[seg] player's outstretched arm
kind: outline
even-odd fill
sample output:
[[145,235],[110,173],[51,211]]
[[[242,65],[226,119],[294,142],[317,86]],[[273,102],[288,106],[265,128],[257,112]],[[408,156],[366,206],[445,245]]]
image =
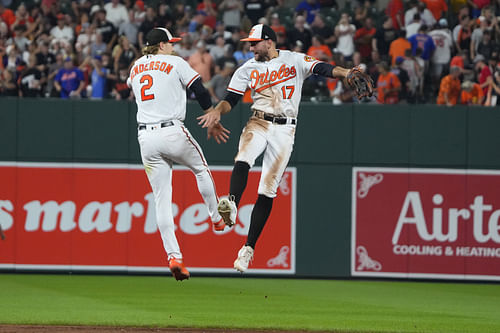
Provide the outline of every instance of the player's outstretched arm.
[[221,123],[218,123],[211,127],[208,127],[207,132],[207,137],[208,141],[212,136],[219,145],[221,142],[226,143],[229,138],[230,131],[227,129],[223,127]]

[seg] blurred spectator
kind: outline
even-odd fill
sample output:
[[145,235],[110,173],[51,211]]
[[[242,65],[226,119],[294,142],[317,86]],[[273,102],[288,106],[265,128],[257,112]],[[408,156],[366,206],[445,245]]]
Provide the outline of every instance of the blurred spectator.
[[211,77],[211,73],[213,65],[213,60],[211,56],[207,51],[206,44],[202,41],[198,41],[196,45],[196,51],[189,57],[188,62],[195,71],[199,73],[204,83],[210,81]]
[[237,61],[237,66],[239,66],[246,62],[248,60],[254,58],[254,53],[250,51],[250,42],[240,42],[237,49],[233,54],[234,59]]
[[391,43],[397,38],[397,31],[393,28],[392,24],[393,20],[389,17],[386,17],[381,27],[377,28],[376,32],[371,41],[372,49],[376,51],[380,54],[385,58],[384,60],[390,61],[389,56],[389,51]]
[[397,59],[402,60],[399,58],[404,58],[399,66],[399,67],[403,68],[408,74],[409,80],[407,98],[410,103],[415,103],[417,100],[417,96],[420,91],[420,85],[422,80],[421,78],[423,71],[421,66],[412,54],[410,49],[405,51],[405,56],[396,58]]
[[320,8],[320,4],[315,0],[302,0],[297,6],[295,9],[298,15],[306,15],[306,20],[308,24],[310,24],[314,21],[315,15],[319,12]]
[[364,21],[362,27],[357,30],[354,36],[354,41],[357,47],[356,48],[360,53],[361,57],[363,61],[368,61],[370,57],[372,49],[372,39],[376,33],[376,29],[374,28],[373,21],[369,16]]
[[279,16],[277,13],[275,13],[271,15],[271,23],[270,25],[273,30],[276,34],[277,36],[280,35],[286,37],[286,30],[285,26],[281,23]]
[[215,63],[215,73],[220,73],[225,65],[226,62],[232,62],[234,65],[234,67],[238,67],[236,66],[238,65],[236,60],[233,56],[234,51],[232,45],[227,43],[224,47],[224,56],[218,59]]
[[390,18],[392,22],[392,26],[395,30],[399,30],[403,27],[405,26],[404,23],[404,18],[405,20],[404,13],[405,15],[404,9],[404,5],[402,0],[389,0],[388,4],[387,5],[385,13]]
[[415,13],[417,14],[414,14],[413,18],[406,27],[406,37],[407,39],[417,33],[423,23],[422,21],[419,13]]
[[60,93],[55,89],[54,83],[54,79],[57,74],[60,70],[64,68],[64,60],[62,53],[60,53],[55,55],[55,62],[49,65],[48,68],[47,83],[45,91],[45,96],[48,97],[60,97]]
[[56,89],[60,94],[60,97],[65,99],[71,97],[77,98],[81,97],[81,93],[85,85],[84,78],[82,71],[78,68],[74,66],[71,58],[67,57],[64,62],[64,67],[58,71],[54,79],[54,85]]
[[[116,29],[112,23],[108,21],[106,15],[106,11],[100,7],[96,8],[95,6],[91,7],[94,9],[93,23],[96,27],[96,33],[100,33],[102,36],[102,40],[107,46],[108,52],[113,47],[115,42],[117,38]],[[91,11],[91,17],[92,15],[92,9]]]
[[45,75],[43,76],[48,76],[49,72],[49,67],[56,62],[56,58],[55,55],[49,52],[48,44],[45,42],[41,42],[35,55],[37,60],[35,61],[38,65],[38,69]]
[[132,45],[136,46],[138,45],[138,41],[137,37],[139,29],[133,19],[134,17],[134,12],[133,10],[129,10],[128,14],[129,16],[129,20],[121,23],[118,28],[118,35],[121,36],[125,36]]
[[112,88],[111,96],[115,98],[113,99],[120,100],[132,100],[133,98],[132,90],[128,87],[127,81],[128,75],[128,68],[121,68],[118,73],[119,73],[118,77]]
[[222,36],[218,36],[215,41],[215,45],[213,45],[210,49],[210,54],[215,62],[219,61],[217,60],[224,56],[225,51],[224,48],[225,42],[223,37]]
[[477,52],[477,54],[483,55],[486,59],[492,58],[491,57],[494,51],[499,49],[499,47],[497,43],[493,41],[491,35],[492,35],[491,31],[487,30],[483,33],[482,39],[478,45]]
[[26,30],[26,26],[24,25],[19,25],[14,28],[14,32],[13,37],[10,38],[7,42],[8,45],[15,43],[17,47],[20,52],[24,52],[27,48],[30,43],[30,39],[26,38],[24,34]]
[[[252,26],[258,24],[258,21],[260,18],[265,16],[266,4],[264,1],[258,0],[246,0],[244,6],[244,12],[250,21]],[[244,31],[248,31],[247,29],[243,29]]]
[[419,0],[410,0],[408,3],[408,7],[404,14],[404,24],[405,28],[411,23],[413,22],[415,14],[419,13],[418,12],[418,6]]
[[118,73],[119,68],[128,68],[134,60],[140,56],[140,54],[136,48],[129,41],[126,36],[121,36],[119,39],[119,44],[115,46],[114,51],[113,49],[112,55],[114,66],[114,73]]
[[80,66],[80,68],[84,67],[87,63],[91,66],[90,82],[91,84],[87,86],[87,96],[92,99],[102,99],[107,96],[108,92],[108,86],[107,82],[110,72],[107,68],[102,66],[102,56],[98,55],[91,58],[87,58],[85,62]]
[[468,55],[468,52],[464,50],[461,51],[451,59],[450,63],[450,67],[455,66],[460,68],[463,70],[465,69],[465,65],[467,62],[468,58],[467,53]]
[[18,48],[16,44],[10,44],[12,45],[8,45],[5,49],[5,54],[3,58],[3,67],[12,71],[17,75],[16,70],[17,72],[18,66],[22,65],[22,58]]
[[335,28],[335,33],[338,41],[336,49],[343,55],[345,61],[349,61],[352,60],[352,56],[354,52],[354,42],[353,38],[356,31],[355,26],[349,22],[350,18],[347,13],[343,13],[339,21],[337,26]]
[[481,14],[482,9],[490,5],[490,0],[469,0],[468,3],[470,5],[471,9],[471,17],[474,18],[478,18]]
[[[134,24],[138,29],[139,27],[145,19],[146,15],[145,4],[143,0],[137,0],[134,5],[132,9],[129,9],[129,21]],[[130,14],[131,12],[133,15],[132,17]]]
[[216,3],[211,0],[202,0],[197,6],[197,10],[206,13],[206,16],[203,24],[209,26],[213,31],[216,27],[217,8]]
[[243,4],[241,0],[224,0],[218,5],[218,10],[223,12],[222,17],[222,21],[224,25],[227,29],[232,30],[239,29],[241,22],[241,14],[243,11]]
[[225,62],[221,71],[221,72],[213,77],[209,82],[207,88],[211,96],[214,103],[217,103],[225,97],[227,93],[227,88],[231,79],[231,77],[234,72],[235,66],[233,62]]
[[392,42],[391,43],[389,49],[389,56],[391,57],[391,61],[394,66],[397,57],[404,57],[405,55],[405,51],[409,49],[412,47],[409,41],[404,38],[403,32],[398,32],[397,35],[397,39]]
[[94,57],[98,55],[102,55],[103,53],[107,51],[107,45],[103,40],[102,34],[100,32],[96,32],[94,36],[95,40],[90,44],[90,53],[91,57]]
[[113,24],[117,30],[121,23],[130,21],[127,9],[124,5],[120,3],[120,0],[112,0],[104,5],[104,9],[106,13],[106,19]]
[[44,83],[45,77],[43,73],[37,68],[37,59],[35,54],[30,54],[28,62],[28,67],[22,72],[18,81],[20,86],[20,92],[19,96],[26,97],[42,97],[42,84]]
[[410,81],[409,76],[407,72],[402,66],[404,59],[403,57],[398,57],[396,60],[396,64],[391,71],[393,73],[397,76],[401,84],[401,88],[399,92],[399,100],[402,101],[408,101],[408,94],[410,86]]
[[206,12],[202,11],[198,11],[192,18],[190,21],[189,25],[188,30],[189,33],[193,33],[197,31],[200,27],[202,27],[205,21],[207,14]]
[[471,26],[472,24],[468,15],[464,15],[460,17],[460,22],[453,30],[453,34],[452,36],[456,46],[457,52],[464,51],[470,52],[470,46],[472,30]]
[[29,18],[29,14],[24,3],[20,3],[15,12],[15,20],[13,24],[11,26],[11,30],[15,30],[16,27],[23,26],[23,31],[27,31],[27,26],[29,22],[28,20]]
[[484,94],[487,95],[488,85],[491,81],[497,64],[498,52],[494,51],[490,58],[486,59],[481,55],[477,55],[474,61],[474,65],[478,74],[479,72],[479,83],[483,89]]
[[427,7],[433,15],[436,21],[443,17],[443,13],[445,13],[448,11],[448,7],[445,0],[420,0],[425,3]]
[[16,75],[14,70],[6,68],[2,72],[1,70],[0,81],[0,96],[18,96],[18,87],[16,82],[15,75]]
[[450,74],[446,76],[441,80],[438,98],[437,99],[437,104],[442,105],[453,106],[457,104],[460,94],[461,90],[461,86],[460,82],[459,77],[461,73],[461,69],[454,66],[450,68]]
[[216,29],[213,35],[213,38],[214,40],[218,38],[219,37],[221,37],[226,41],[231,39],[232,33],[226,29],[226,27],[223,23],[219,22],[218,22],[216,26]]
[[448,24],[445,18],[440,19],[437,28],[428,33],[432,39],[435,45],[435,49],[432,55],[431,60],[431,72],[432,82],[438,82],[445,69],[448,65],[451,59],[451,53],[453,46],[452,38],[449,29],[447,28]]
[[371,13],[377,15],[377,12],[373,13],[373,9],[371,5],[371,1],[366,0],[361,4],[356,6],[354,12],[354,18],[352,23],[356,26],[357,30],[358,29],[364,26],[364,23],[366,19],[370,17]]
[[57,26],[51,29],[50,33],[53,39],[53,40],[64,43],[65,44],[70,44],[73,42],[74,38],[74,33],[73,29],[69,26],[67,24],[66,20],[66,16],[63,14],[58,14],[57,17]]
[[429,27],[434,26],[440,18],[436,19],[433,15],[429,9],[427,9],[425,2],[419,2],[417,8],[423,23]]
[[419,56],[425,61],[425,70],[426,74],[429,66],[429,62],[432,54],[436,48],[434,43],[432,37],[427,34],[427,26],[422,25],[419,29],[417,34],[411,36],[408,40],[412,46],[412,54],[417,56],[417,49],[421,49],[423,53]]
[[295,18],[294,27],[286,32],[287,40],[289,44],[289,48],[293,48],[297,41],[301,41],[303,47],[303,51],[308,50],[311,45],[312,35],[311,31],[305,26],[306,22],[305,17],[300,15]]
[[307,55],[311,56],[319,60],[327,62],[330,62],[332,58],[332,53],[328,46],[324,44],[324,42],[321,36],[317,35],[315,35],[312,39],[312,43],[311,47],[307,50]]
[[88,56],[90,55],[91,51],[91,39],[95,37],[95,29],[92,25],[91,27],[88,22],[83,24],[77,37],[75,45],[75,50],[82,61]]
[[461,95],[461,104],[468,105],[482,105],[484,101],[484,94],[479,84],[474,83],[471,81],[464,81],[461,86],[462,90]]
[[330,25],[325,24],[323,16],[321,14],[317,14],[314,19],[311,25],[311,30],[312,34],[318,35],[322,37],[325,43],[328,47],[333,48],[337,40],[335,33],[333,29]]
[[139,28],[139,32],[137,36],[137,39],[139,43],[139,48],[141,49],[146,45],[145,38],[146,34],[156,26],[156,14],[153,8],[154,7],[146,7],[146,17]]
[[401,89],[401,83],[398,78],[395,74],[389,71],[390,68],[387,62],[383,61],[378,64],[379,75],[376,86],[377,86],[377,102],[380,104],[397,104],[399,101],[399,92]]
[[174,49],[175,53],[184,59],[184,60],[188,60],[189,57],[196,51],[193,47],[193,42],[190,36],[191,35],[185,35],[180,42],[174,43]]
[[0,15],[0,39],[6,39],[9,33],[9,30],[7,24],[4,22],[2,17]]
[[0,16],[7,25],[10,30],[11,25],[16,21],[16,18],[14,13],[11,9],[7,8],[0,2]]
[[488,27],[485,16],[481,16],[476,20],[476,24],[478,21],[478,23],[473,30],[471,35],[470,52],[470,59],[474,59],[475,55],[476,57],[478,47],[482,40],[484,31],[486,31]]
[[169,11],[169,8],[167,4],[161,1],[158,5],[158,9],[156,21],[156,26],[159,27],[163,27],[165,28],[172,29],[173,25],[174,25],[174,21]]

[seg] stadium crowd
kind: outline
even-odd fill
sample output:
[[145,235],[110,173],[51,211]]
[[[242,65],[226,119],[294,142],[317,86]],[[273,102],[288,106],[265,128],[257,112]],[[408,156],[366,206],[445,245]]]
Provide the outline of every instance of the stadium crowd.
[[[133,99],[126,82],[130,65],[141,53],[145,34],[154,27],[165,27],[184,39],[175,45],[175,51],[199,72],[215,103],[222,99],[232,74],[237,67],[253,56],[249,42],[240,42],[254,24],[267,23],[277,32],[277,48],[302,52],[321,60],[345,67],[359,66],[373,77],[377,87],[377,96],[359,102],[388,104],[405,103],[434,103],[446,105],[496,105],[500,89],[499,47],[500,43],[500,0],[389,0],[383,11],[378,9],[376,1],[349,0],[341,9],[335,0],[203,0],[181,1],[141,0],[79,1],[63,0],[0,0],[0,96]],[[340,80],[311,77],[304,84],[303,99],[315,101],[331,101],[335,104],[354,102],[355,98]],[[252,101],[247,94],[243,101]]]

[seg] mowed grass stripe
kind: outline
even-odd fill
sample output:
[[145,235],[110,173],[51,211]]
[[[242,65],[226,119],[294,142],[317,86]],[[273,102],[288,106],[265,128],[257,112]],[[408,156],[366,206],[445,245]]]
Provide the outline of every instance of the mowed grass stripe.
[[494,284],[364,281],[308,280],[290,279],[236,278],[219,278],[193,277],[188,281],[178,282],[170,277],[148,276],[114,276],[2,274],[0,278],[0,324],[95,325],[165,327],[221,328],[298,330],[317,330],[347,332],[479,332],[500,332],[500,284]]

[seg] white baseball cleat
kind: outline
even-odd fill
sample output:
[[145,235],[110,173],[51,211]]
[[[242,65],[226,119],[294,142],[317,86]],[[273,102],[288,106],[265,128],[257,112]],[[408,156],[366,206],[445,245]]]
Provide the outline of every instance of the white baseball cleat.
[[234,262],[234,268],[238,271],[243,273],[247,270],[250,262],[253,258],[254,250],[252,247],[244,245],[239,251],[238,253],[238,257]]
[[235,202],[229,198],[223,198],[219,201],[217,209],[219,213],[227,226],[232,227],[236,222],[237,212],[237,208]]

